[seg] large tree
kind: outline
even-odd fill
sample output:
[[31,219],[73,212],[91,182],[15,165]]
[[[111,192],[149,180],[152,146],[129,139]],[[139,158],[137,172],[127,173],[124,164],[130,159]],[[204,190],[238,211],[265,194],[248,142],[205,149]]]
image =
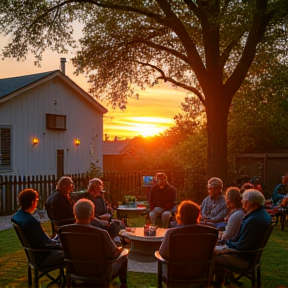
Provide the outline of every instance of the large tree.
[[[73,61],[76,67],[76,73],[87,72],[93,85],[92,93],[106,97],[115,105],[125,108],[127,97],[137,97],[137,90],[161,79],[172,83],[196,94],[206,109],[208,141],[207,150],[207,176],[218,176],[226,180],[227,170],[227,118],[232,99],[244,80],[259,47],[274,44],[274,47],[282,43],[283,30],[288,9],[288,0],[282,0],[86,0],[37,0],[16,1],[12,0],[0,0],[0,32],[12,35],[11,42],[3,51],[3,57],[25,58],[29,51],[35,54],[37,59],[41,60],[42,51],[49,47],[60,52],[65,52],[69,45],[73,45],[73,22],[78,21],[84,24],[83,36],[80,40],[81,47]],[[280,36],[271,38],[271,34]]]

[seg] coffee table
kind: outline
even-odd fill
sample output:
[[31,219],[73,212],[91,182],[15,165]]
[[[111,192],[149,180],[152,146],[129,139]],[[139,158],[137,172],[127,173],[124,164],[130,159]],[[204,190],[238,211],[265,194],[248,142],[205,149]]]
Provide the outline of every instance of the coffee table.
[[131,232],[127,231],[126,229],[120,230],[119,235],[126,238],[130,239],[131,243],[131,248],[130,252],[133,253],[137,253],[149,255],[153,256],[155,251],[159,249],[167,229],[162,228],[158,228],[156,232],[156,236],[144,236],[144,227],[131,227]]
[[146,207],[134,207],[136,208],[129,207],[126,205],[118,205],[120,206],[116,209],[117,213],[117,218],[119,219],[123,219],[126,226],[128,226],[127,220],[130,218],[132,219],[135,218],[139,218],[141,214],[142,213],[146,211]]

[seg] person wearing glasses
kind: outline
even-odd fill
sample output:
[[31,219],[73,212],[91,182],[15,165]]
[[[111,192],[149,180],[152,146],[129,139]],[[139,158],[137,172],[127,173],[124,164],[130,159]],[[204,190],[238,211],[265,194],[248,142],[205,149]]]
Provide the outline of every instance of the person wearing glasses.
[[155,224],[158,217],[162,220],[158,225],[164,228],[169,228],[169,221],[172,215],[176,213],[177,207],[175,203],[176,199],[176,190],[173,186],[168,183],[166,173],[156,173],[156,183],[151,189],[148,194],[148,198],[150,213],[149,212],[150,221]]
[[[221,179],[216,177],[212,177],[208,182],[207,186],[209,195],[202,201],[201,208],[201,214],[200,223],[204,224],[208,224],[216,227],[219,228],[222,223],[223,223],[225,218],[227,215],[227,208],[225,199],[223,195],[222,194],[223,183]],[[227,224],[222,224],[225,225]]]
[[70,219],[74,218],[73,209],[73,202],[70,197],[71,192],[74,190],[74,185],[73,181],[70,177],[64,176],[65,177],[61,177],[57,184],[56,189],[51,192],[51,194],[46,201],[45,206],[46,211],[49,218],[51,220],[57,221],[66,219]]

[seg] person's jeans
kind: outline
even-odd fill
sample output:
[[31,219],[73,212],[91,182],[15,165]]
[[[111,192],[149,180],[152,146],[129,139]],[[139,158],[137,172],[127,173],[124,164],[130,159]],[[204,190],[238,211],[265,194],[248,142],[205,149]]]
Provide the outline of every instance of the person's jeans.
[[[155,207],[154,210],[149,213],[149,216],[152,223],[156,223],[157,218],[161,218],[161,227],[164,228],[168,228],[169,226],[169,221],[172,215],[172,214],[176,213],[177,207],[176,209],[176,206],[171,209],[166,211],[163,209],[159,207]],[[162,213],[161,211],[162,209]]]

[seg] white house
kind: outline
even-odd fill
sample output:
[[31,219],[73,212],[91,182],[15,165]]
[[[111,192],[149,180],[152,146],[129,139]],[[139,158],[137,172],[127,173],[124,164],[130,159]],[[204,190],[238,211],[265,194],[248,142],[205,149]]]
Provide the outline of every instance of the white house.
[[[0,79],[0,174],[29,175],[55,175],[59,178],[63,175],[87,172],[92,162],[102,170],[103,166],[102,144],[103,132],[103,114],[108,113],[107,109],[100,104],[90,95],[78,86],[72,80],[59,70],[48,72],[4,79]],[[65,67],[62,66],[61,70],[65,72]]]

